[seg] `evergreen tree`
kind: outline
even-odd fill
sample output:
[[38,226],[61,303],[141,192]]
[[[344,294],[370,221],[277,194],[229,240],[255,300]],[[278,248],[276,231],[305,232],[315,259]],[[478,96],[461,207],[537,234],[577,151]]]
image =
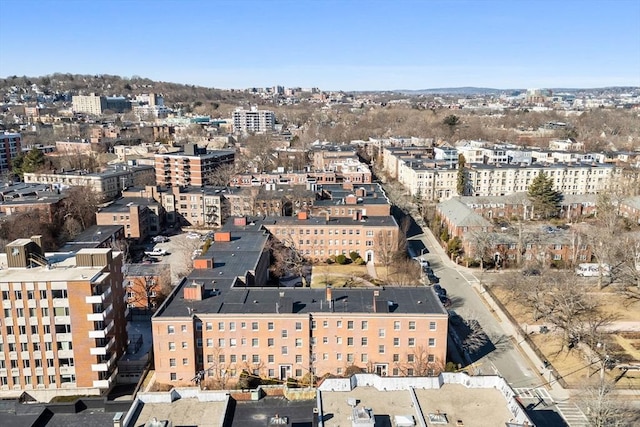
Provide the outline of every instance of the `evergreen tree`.
[[26,155],[22,154],[11,160],[11,169],[13,174],[21,177],[22,179],[24,173],[31,173],[40,170],[45,163],[45,158],[43,153],[38,148],[32,148]]
[[465,195],[468,182],[466,171],[466,160],[463,154],[459,154],[458,159],[457,185],[457,191],[458,195],[463,196]]
[[562,194],[553,188],[553,180],[543,172],[540,172],[536,178],[532,182],[528,191],[528,196],[533,205],[534,211],[538,215],[543,218],[553,217],[557,215],[563,198]]

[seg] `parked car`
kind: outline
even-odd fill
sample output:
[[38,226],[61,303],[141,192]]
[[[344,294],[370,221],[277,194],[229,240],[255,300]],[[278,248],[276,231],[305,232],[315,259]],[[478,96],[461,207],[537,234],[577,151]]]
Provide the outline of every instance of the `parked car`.
[[433,287],[437,295],[441,296],[447,296],[447,292],[445,288],[438,284],[434,284]]
[[444,307],[447,308],[451,306],[452,305],[451,301],[448,297],[440,295],[439,294],[439,298]]
[[201,235],[197,233],[193,232],[189,232],[186,236],[187,239],[193,239],[191,240],[200,239],[201,237]]
[[432,272],[429,274],[428,272],[427,277],[428,279],[431,284],[435,284],[439,283],[439,278]]
[[154,257],[157,256],[161,256],[168,255],[168,253],[165,249],[159,248],[154,248],[153,250],[149,251],[145,251],[144,254],[150,256]]
[[169,240],[168,236],[158,235],[152,238],[152,241],[155,243],[161,243],[168,242]]

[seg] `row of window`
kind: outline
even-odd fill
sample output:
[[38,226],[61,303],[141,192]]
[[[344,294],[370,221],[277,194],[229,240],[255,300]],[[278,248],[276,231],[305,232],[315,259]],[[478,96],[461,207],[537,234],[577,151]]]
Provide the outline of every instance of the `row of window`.
[[50,292],[52,298],[56,299],[59,298],[67,298],[68,296],[66,288],[61,290],[41,290],[37,291],[31,290],[24,292],[22,290],[8,291],[2,291],[2,299],[5,301],[10,301],[13,293],[14,300],[22,300],[24,296],[29,300],[35,300],[37,294],[40,300],[46,300],[49,293]]
[[[25,309],[21,307],[17,307],[12,309],[6,308],[4,310],[4,318],[12,318],[14,313],[18,319],[24,317],[26,312],[30,318],[34,318],[38,317],[38,308],[29,308],[25,313]],[[52,311],[54,316],[70,316],[69,307],[54,307]],[[41,307],[39,311],[42,317],[49,317],[51,311],[49,307]]]
[[[19,361],[14,359],[9,361],[9,365],[8,366],[12,369],[16,369],[20,367],[21,364],[23,369],[30,369],[32,366],[32,361],[29,359],[23,359],[20,365]],[[58,360],[61,367],[71,367],[75,366],[73,358],[63,358]],[[43,359],[33,359],[33,367],[38,368],[43,368]],[[51,368],[55,367],[55,359],[46,359],[46,367]],[[4,360],[0,360],[0,369],[7,369],[7,362]]]
[[[0,353],[4,353],[5,347],[11,353],[16,352],[19,347],[21,352],[25,352],[29,351],[29,343],[25,342],[17,343],[4,343],[0,342]],[[42,351],[44,348],[44,351],[53,351],[53,342],[46,342],[42,343],[38,342],[32,342],[31,347],[33,352]],[[62,341],[60,342],[56,342],[56,350],[73,350],[72,341]]]

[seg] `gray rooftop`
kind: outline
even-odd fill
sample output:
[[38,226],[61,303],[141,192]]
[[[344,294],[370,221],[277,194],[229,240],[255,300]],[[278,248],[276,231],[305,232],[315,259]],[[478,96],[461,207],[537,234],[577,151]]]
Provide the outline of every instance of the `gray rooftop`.
[[458,198],[452,198],[438,204],[438,208],[446,218],[450,219],[452,223],[458,226],[487,227],[492,227],[491,223],[475,212]]
[[[228,287],[228,282],[220,282],[214,273],[209,278],[216,283],[204,281],[205,289],[205,296],[201,301],[184,300],[183,295],[184,287],[193,284],[193,279],[186,278],[178,285],[165,305],[157,312],[156,317],[179,317],[188,316],[189,312],[213,314],[272,314],[341,313],[362,313],[385,312],[399,314],[447,314],[432,288],[428,287],[392,287],[363,289],[365,288],[337,288],[332,291],[333,307],[327,303],[325,289],[297,288],[268,288]],[[376,291],[380,293],[378,297],[373,296]],[[374,297],[377,303],[374,311]]]

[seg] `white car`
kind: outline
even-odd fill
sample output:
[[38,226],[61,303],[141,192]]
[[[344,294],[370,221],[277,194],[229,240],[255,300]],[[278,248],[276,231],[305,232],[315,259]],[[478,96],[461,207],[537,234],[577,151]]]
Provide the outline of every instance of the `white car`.
[[163,256],[168,254],[168,253],[165,249],[159,248],[155,248],[151,251],[145,251],[144,254],[150,256]]
[[188,239],[199,239],[201,238],[200,234],[191,232],[186,235],[187,240]]

